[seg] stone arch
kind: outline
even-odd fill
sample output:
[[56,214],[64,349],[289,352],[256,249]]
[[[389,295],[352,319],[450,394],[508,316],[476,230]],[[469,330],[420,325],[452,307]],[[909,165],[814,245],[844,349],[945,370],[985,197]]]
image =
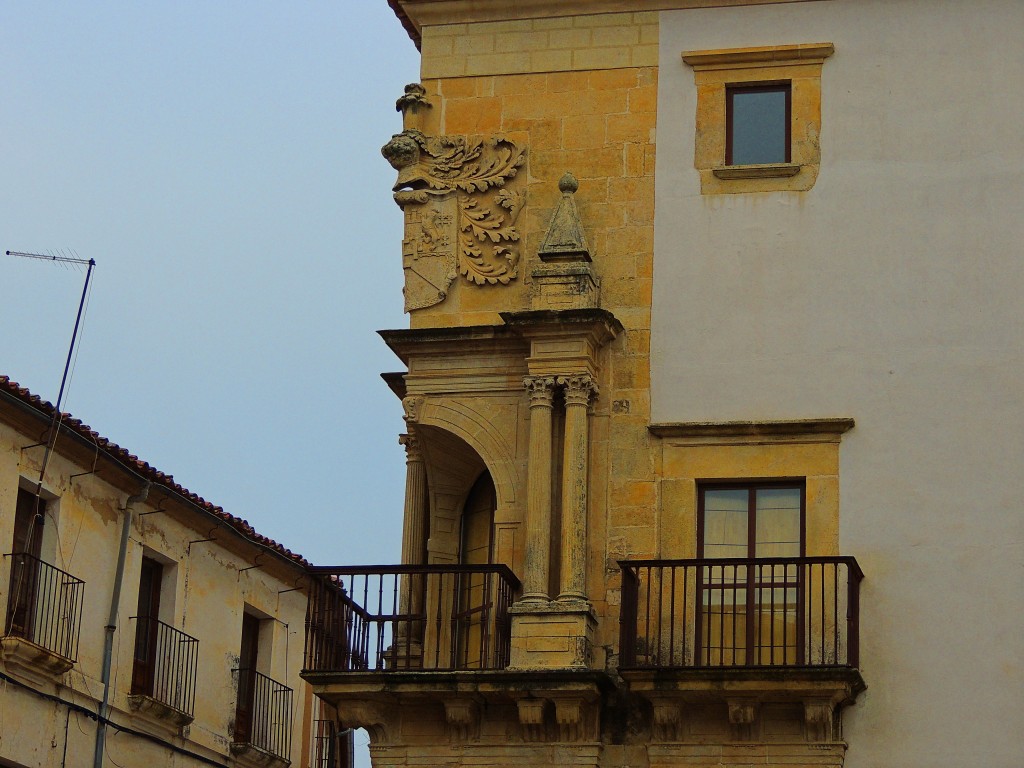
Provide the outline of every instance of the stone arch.
[[509,424],[498,425],[491,414],[484,413],[470,403],[449,399],[437,401],[427,397],[418,415],[417,424],[440,429],[458,437],[478,454],[494,480],[499,510],[516,507],[521,480],[517,465],[516,447],[507,440],[510,433],[514,441],[519,426],[513,418]]

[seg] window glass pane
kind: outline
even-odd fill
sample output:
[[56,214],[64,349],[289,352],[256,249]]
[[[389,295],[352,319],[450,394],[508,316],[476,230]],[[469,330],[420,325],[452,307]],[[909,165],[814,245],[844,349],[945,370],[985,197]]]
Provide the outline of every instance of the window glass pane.
[[704,556],[710,558],[737,557],[746,557],[748,545],[748,507],[749,491],[745,489],[736,490],[705,490],[704,495]]
[[756,490],[756,517],[755,526],[756,546],[755,557],[800,557],[800,488],[762,488]]
[[745,90],[737,89],[730,91],[732,144],[731,165],[778,163],[787,162],[787,141],[786,106],[788,85],[774,90],[757,89]]

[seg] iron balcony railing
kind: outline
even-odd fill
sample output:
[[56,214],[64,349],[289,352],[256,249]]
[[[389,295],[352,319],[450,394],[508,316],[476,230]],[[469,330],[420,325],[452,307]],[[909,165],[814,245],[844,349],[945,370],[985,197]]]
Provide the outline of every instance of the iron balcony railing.
[[153,617],[141,616],[132,618],[136,623],[135,643],[131,694],[148,696],[190,717],[194,714],[198,644],[197,639]]
[[247,744],[286,760],[290,760],[292,720],[292,689],[249,667],[233,670],[237,677],[238,693],[234,731],[234,742],[242,744]]
[[317,719],[312,722],[312,743],[310,768],[340,768],[338,761],[338,732],[334,720]]
[[620,669],[799,666],[858,668],[859,584],[864,575],[853,557],[801,557],[795,558],[654,560],[621,562]]
[[520,582],[506,565],[401,565],[389,566],[317,567],[310,594],[306,622],[305,670],[312,672],[333,672],[421,670],[498,670],[508,666],[510,649],[510,609]]
[[8,607],[5,634],[25,639],[73,662],[77,661],[77,657],[85,582],[28,553],[14,553],[5,555],[11,562]]

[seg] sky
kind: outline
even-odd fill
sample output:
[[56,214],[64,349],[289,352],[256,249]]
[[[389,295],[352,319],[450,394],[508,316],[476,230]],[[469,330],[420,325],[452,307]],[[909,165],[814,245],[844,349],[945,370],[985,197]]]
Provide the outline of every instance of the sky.
[[47,2],[20,0],[0,4],[4,49],[0,93],[0,305],[0,372],[55,402],[85,272],[2,255],[6,250],[75,255],[97,262],[65,409],[184,485],[319,565],[399,562],[405,472],[400,404],[378,375],[403,368],[375,331],[408,326],[402,311],[401,214],[389,195],[395,174],[378,150],[402,124],[393,102],[418,75],[418,53],[384,0],[163,2]]

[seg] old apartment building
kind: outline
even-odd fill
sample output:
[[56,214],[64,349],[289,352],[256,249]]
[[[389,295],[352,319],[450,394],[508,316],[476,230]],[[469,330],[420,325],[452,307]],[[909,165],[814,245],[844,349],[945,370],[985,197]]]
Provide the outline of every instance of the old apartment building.
[[1023,305],[1024,95],[1024,5],[1014,0],[560,0],[389,0],[422,55],[421,80],[398,99],[403,128],[384,147],[406,228],[399,245],[409,328],[381,332],[403,369],[384,378],[404,403],[408,466],[401,564],[323,568],[311,595],[304,677],[347,725],[368,729],[374,766],[634,766],[1018,766],[1024,763],[1022,540]]
[[169,477],[65,414],[55,426],[53,406],[0,376],[0,541],[4,542],[0,600],[5,612],[0,648],[0,765],[29,768],[139,766],[254,768],[337,768],[338,744],[332,711],[317,702],[299,675],[307,598],[304,560],[183,487]]

